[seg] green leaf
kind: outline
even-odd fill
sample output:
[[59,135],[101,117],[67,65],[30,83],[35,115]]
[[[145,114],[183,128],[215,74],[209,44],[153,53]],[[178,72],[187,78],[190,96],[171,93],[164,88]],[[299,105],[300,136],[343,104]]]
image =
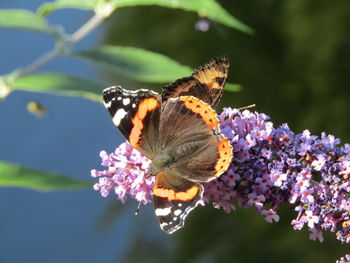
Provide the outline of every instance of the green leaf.
[[28,188],[36,190],[47,191],[59,190],[78,189],[82,189],[91,187],[93,183],[78,180],[65,176],[55,173],[50,173],[42,172],[22,167],[21,166],[5,162],[0,162],[0,187],[15,187]]
[[108,1],[98,0],[57,0],[54,2],[46,3],[41,6],[37,12],[41,15],[45,15],[53,11],[64,8],[76,8],[80,9],[102,11],[104,6],[111,5],[114,9],[117,8],[135,6],[143,5],[141,6],[155,5],[170,8],[182,9],[188,11],[196,12],[199,16],[208,18],[214,21],[247,33],[252,34],[253,30],[249,27],[231,15],[220,5],[214,0],[112,0]]
[[48,2],[43,4],[39,7],[37,12],[40,16],[44,16],[50,13],[59,9],[68,8],[80,9],[87,10],[94,10],[94,9],[100,1],[101,0],[57,0],[53,2]]
[[224,90],[227,91],[233,92],[237,92],[241,90],[242,89],[241,85],[237,84],[227,83],[226,82]]
[[8,84],[14,89],[30,91],[35,92],[45,92],[57,94],[67,96],[78,96],[95,101],[101,102],[101,94],[103,86],[95,83],[88,80],[79,78],[74,76],[67,75],[59,73],[40,73],[38,74],[30,75],[19,78]]
[[157,5],[170,8],[184,9],[184,10],[196,12],[199,16],[208,18],[214,21],[236,29],[247,33],[252,34],[253,30],[228,13],[227,11],[214,0],[152,0],[111,0],[111,2],[117,8],[129,6],[144,5]]
[[4,99],[10,94],[11,90],[11,89],[2,76],[1,78],[0,76],[0,101]]
[[31,12],[26,10],[16,9],[2,9],[0,12],[0,27],[9,28],[14,28],[19,29],[39,32],[44,33],[53,34],[54,32],[53,28],[49,24],[44,18],[37,15]]
[[132,47],[110,46],[100,46],[102,47],[78,52],[73,55],[95,62],[106,68],[128,77],[142,82],[163,83],[171,82],[181,77],[186,76],[191,74],[191,68],[182,65],[166,56],[154,52]]

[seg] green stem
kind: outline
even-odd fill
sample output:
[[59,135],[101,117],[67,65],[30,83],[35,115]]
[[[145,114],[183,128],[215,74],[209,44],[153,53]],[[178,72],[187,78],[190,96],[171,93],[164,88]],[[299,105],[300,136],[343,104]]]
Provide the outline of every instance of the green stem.
[[41,67],[47,63],[60,55],[67,54],[70,50],[73,45],[82,39],[92,31],[100,24],[102,23],[107,16],[98,14],[100,13],[95,13],[90,19],[71,35],[67,38],[64,37],[58,38],[58,42],[56,42],[56,47],[40,57],[32,63],[22,69],[16,70],[8,75],[9,79],[13,80],[19,77],[30,74],[34,72]]
[[70,40],[72,44],[76,43],[82,39],[92,31],[100,24],[102,23],[105,18],[105,17],[95,14],[94,16],[89,19],[86,23],[75,32],[71,35]]
[[35,71],[43,65],[58,56],[58,52],[57,48],[56,48],[52,50],[43,55],[36,60],[32,63],[24,68],[18,71],[15,71],[15,78],[18,78],[22,76],[30,74]]

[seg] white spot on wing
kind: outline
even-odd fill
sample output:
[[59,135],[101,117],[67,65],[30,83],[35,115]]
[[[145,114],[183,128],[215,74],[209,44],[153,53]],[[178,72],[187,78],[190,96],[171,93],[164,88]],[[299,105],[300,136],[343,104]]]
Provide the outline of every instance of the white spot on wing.
[[106,108],[110,108],[112,103],[112,101],[110,101],[107,103],[104,102],[104,104]]
[[[164,222],[160,224],[161,229],[165,231],[166,233],[171,234],[173,233],[184,226],[185,219],[190,212],[191,211],[201,202],[200,198],[201,199],[203,195],[203,186],[200,185],[200,192],[198,196],[198,200],[193,204],[189,206],[183,205],[185,204],[178,203],[177,206],[180,207],[184,206],[183,209],[178,209],[173,212],[173,215],[177,215],[175,214],[177,210],[180,210],[181,212],[179,216],[179,222],[171,220],[171,221]],[[170,219],[169,217],[167,220]]]
[[125,106],[129,104],[130,102],[130,98],[124,98],[123,101],[123,103]]
[[156,216],[166,216],[170,214],[171,210],[171,208],[169,207],[165,207],[167,208],[157,208],[155,211]]
[[117,126],[119,126],[120,122],[125,116],[128,113],[123,109],[119,109],[115,114],[113,117],[113,119],[112,119],[114,124]]
[[174,215],[177,216],[179,216],[182,212],[182,210],[178,209],[174,211]]
[[136,106],[136,104],[134,102],[132,105],[132,108],[135,108]]
[[122,97],[118,97],[117,99],[118,101],[122,100]]

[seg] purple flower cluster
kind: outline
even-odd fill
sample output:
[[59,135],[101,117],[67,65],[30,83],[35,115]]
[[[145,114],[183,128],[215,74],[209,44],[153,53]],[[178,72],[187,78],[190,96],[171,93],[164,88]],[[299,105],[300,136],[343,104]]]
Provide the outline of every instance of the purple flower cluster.
[[346,254],[345,256],[340,258],[340,260],[337,260],[336,263],[350,263],[350,254]]
[[102,160],[102,165],[109,168],[107,170],[101,171],[91,170],[91,176],[99,179],[98,183],[94,184],[94,189],[99,190],[102,196],[104,197],[108,196],[110,190],[113,190],[123,204],[126,200],[128,195],[132,198],[147,205],[152,199],[155,177],[144,178],[152,162],[146,157],[142,155],[127,142],[120,145],[115,151],[115,152],[108,155],[105,151],[101,151],[100,156]]
[[292,203],[298,216],[292,221],[293,228],[298,231],[306,225],[310,232],[309,239],[323,241],[322,231],[327,229],[336,233],[337,238],[343,242],[350,243],[350,185],[349,181],[350,165],[350,145],[346,144],[342,147],[338,147],[340,140],[331,135],[321,134],[321,138],[314,136],[307,130],[299,134],[294,134],[285,123],[276,129],[265,114],[252,113],[246,110],[242,112],[227,107],[219,117],[222,131],[231,142],[233,148],[234,156],[228,171],[217,180],[206,184],[204,202],[213,202],[214,207],[222,207],[226,212],[232,210],[231,199],[235,200],[242,207],[255,207],[258,213],[263,214],[267,222],[278,221],[279,217],[276,212],[280,204],[287,202]]
[[[350,145],[338,146],[340,140],[324,133],[319,137],[311,135],[308,130],[298,134],[293,133],[285,123],[276,129],[265,114],[253,113],[247,110],[242,111],[235,109],[225,108],[219,118],[222,133],[229,139],[233,148],[233,159],[227,171],[218,179],[204,184],[205,190],[203,198],[203,204],[210,203],[216,208],[223,208],[227,213],[235,209],[233,202],[242,207],[254,207],[258,213],[262,214],[267,222],[279,221],[277,210],[279,205],[288,202],[292,204],[297,214],[295,219],[291,222],[294,229],[299,230],[307,226],[310,232],[309,239],[323,241],[322,231],[327,230],[335,232],[338,239],[344,242],[350,243],[350,185],[349,181],[350,167]],[[151,202],[154,178],[144,178],[151,162],[131,147],[128,143],[123,143],[113,154],[109,155],[105,152],[101,152],[102,165],[109,167],[107,171],[92,171],[92,176],[99,177],[99,183],[95,184],[95,189],[100,191],[105,197],[112,188],[124,203],[128,194],[133,198],[146,203]]]

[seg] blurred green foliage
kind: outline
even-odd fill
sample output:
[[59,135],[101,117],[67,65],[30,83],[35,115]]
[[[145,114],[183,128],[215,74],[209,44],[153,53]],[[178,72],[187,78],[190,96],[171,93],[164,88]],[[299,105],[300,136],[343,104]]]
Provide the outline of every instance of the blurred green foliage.
[[71,178],[67,176],[56,173],[42,172],[6,162],[0,162],[0,185],[3,187],[17,187],[26,188],[43,191],[64,190],[75,190],[88,188],[92,188],[92,183],[85,181],[81,181]]
[[[350,60],[350,2],[337,0],[333,2],[309,0],[283,1],[263,0],[247,1],[219,1],[229,12],[256,30],[255,35],[250,36],[212,22],[210,30],[204,33],[193,29],[198,18],[195,14],[156,7],[147,7],[129,8],[121,10],[109,21],[109,32],[104,41],[109,44],[137,46],[167,55],[183,64],[194,67],[205,63],[215,56],[225,54],[229,56],[231,64],[229,81],[242,84],[244,90],[240,93],[226,94],[220,105],[241,106],[257,103],[256,110],[269,114],[276,125],[287,122],[296,133],[309,128],[313,134],[319,134],[322,130],[335,135],[346,142],[350,139],[349,131],[350,122],[346,122],[350,106],[348,102],[350,91],[347,87],[349,82]],[[116,82],[120,80],[119,76],[115,76]],[[155,90],[159,85],[151,85]],[[129,84],[128,80],[123,80],[125,84]]]
[[[198,66],[219,55],[225,54],[229,56],[231,64],[229,81],[243,85],[240,93],[225,93],[220,105],[240,107],[254,103],[258,104],[254,110],[268,114],[276,126],[287,122],[295,133],[308,128],[312,134],[318,135],[323,131],[341,138],[342,142],[350,142],[350,122],[348,117],[350,92],[348,86],[350,82],[350,1],[300,0],[291,1],[265,0],[242,1],[234,0],[224,0],[219,3],[232,14],[256,30],[254,36],[247,35],[212,22],[208,32],[195,31],[194,26],[199,18],[195,14],[155,7],[142,7],[122,10],[110,19],[104,43],[140,47],[165,54],[185,65]],[[188,218],[185,227],[173,236],[167,238],[173,250],[168,251],[165,244],[160,244],[141,233],[136,236],[132,246],[126,256],[127,262],[300,262],[334,262],[348,251],[349,246],[340,244],[332,233],[326,233],[324,244],[309,240],[307,231],[294,231],[289,222],[298,215],[286,205],[280,212],[280,223],[269,224],[252,210],[240,209],[228,215],[211,207],[197,208]],[[159,90],[159,85],[140,84],[126,79],[119,75],[108,76],[113,81],[127,88],[136,88],[145,87]]]

